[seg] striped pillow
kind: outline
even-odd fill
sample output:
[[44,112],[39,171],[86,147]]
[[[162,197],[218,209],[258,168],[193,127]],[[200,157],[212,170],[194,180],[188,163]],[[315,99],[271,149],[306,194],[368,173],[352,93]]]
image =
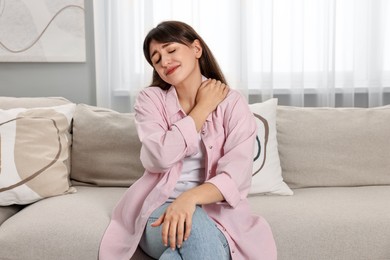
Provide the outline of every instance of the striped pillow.
[[0,206],[15,204],[28,204],[44,198],[69,193],[75,190],[70,188],[69,175],[69,156],[71,140],[69,132],[73,115],[75,110],[75,103],[51,107],[25,109],[27,108],[19,108],[4,110],[0,110]]

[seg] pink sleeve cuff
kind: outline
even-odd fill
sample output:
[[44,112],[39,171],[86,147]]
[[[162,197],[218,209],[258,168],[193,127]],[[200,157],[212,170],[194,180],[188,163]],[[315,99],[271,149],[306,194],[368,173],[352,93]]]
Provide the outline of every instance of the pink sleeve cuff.
[[237,186],[234,182],[230,177],[230,176],[224,173],[221,173],[210,179],[205,181],[214,185],[219,189],[225,200],[229,205],[233,208],[237,206],[240,200],[240,193],[238,189],[237,190]]

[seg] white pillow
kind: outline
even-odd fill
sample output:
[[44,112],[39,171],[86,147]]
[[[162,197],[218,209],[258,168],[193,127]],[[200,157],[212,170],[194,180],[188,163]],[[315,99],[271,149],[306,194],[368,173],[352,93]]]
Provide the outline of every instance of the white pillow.
[[251,188],[249,194],[264,194],[287,195],[293,195],[293,192],[283,180],[278,150],[276,127],[276,112],[278,100],[274,98],[261,103],[250,104],[249,106],[256,119],[258,130],[254,152],[253,176]]
[[76,191],[70,187],[69,176],[69,154],[71,142],[69,131],[76,104],[67,104],[59,106],[40,108],[18,108],[6,110],[0,110],[0,206],[4,206],[14,204],[28,204],[47,197],[50,197]]

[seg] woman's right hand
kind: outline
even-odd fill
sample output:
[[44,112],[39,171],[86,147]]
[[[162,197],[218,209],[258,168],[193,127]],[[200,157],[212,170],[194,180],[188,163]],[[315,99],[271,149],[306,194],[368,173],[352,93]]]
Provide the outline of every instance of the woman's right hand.
[[184,196],[180,196],[175,200],[171,204],[166,210],[166,212],[159,217],[156,221],[151,224],[152,227],[156,227],[161,226],[162,241],[165,246],[169,246],[174,251],[176,247],[180,248],[182,246],[183,242],[187,240],[190,235],[191,230],[192,226],[192,219],[194,212],[196,208],[196,204],[189,198]]
[[208,114],[214,111],[219,104],[225,99],[229,91],[229,87],[225,84],[218,80],[212,79],[208,79],[202,83],[198,90],[196,98],[196,106],[207,111]]
[[212,113],[217,107],[226,97],[229,91],[229,87],[225,84],[220,81],[213,79],[208,79],[201,84],[197,92],[195,100],[196,104],[189,114],[193,118],[195,123],[196,129],[199,132],[210,113]]

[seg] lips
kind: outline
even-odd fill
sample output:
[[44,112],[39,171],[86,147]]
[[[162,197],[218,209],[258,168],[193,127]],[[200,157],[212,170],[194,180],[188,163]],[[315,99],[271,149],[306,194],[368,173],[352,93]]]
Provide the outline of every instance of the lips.
[[166,77],[167,76],[173,73],[174,71],[175,73],[175,70],[180,66],[178,65],[167,69],[165,75],[166,73]]

